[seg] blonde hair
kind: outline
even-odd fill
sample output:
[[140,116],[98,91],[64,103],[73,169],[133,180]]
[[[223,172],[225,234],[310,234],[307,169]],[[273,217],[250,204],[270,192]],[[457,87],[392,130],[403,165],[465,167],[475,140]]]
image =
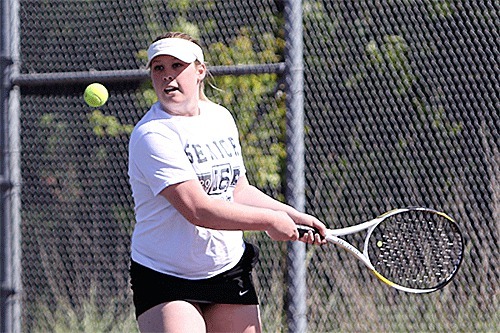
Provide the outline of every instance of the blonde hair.
[[[155,38],[155,40],[151,43],[153,43],[165,38],[180,38],[185,39],[196,44],[197,45],[201,47],[201,46],[198,40],[187,34],[182,32],[168,32],[166,33],[161,35]],[[199,99],[205,101],[210,101],[206,95],[204,89],[204,79],[201,83],[200,81],[199,90]],[[200,62],[198,60],[194,60],[196,65],[200,65]],[[207,75],[211,75],[208,72],[208,68],[207,71]]]

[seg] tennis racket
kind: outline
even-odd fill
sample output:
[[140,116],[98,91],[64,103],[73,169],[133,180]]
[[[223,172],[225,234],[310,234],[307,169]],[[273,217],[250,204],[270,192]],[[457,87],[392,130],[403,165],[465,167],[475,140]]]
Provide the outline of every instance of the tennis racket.
[[[463,237],[456,222],[446,214],[429,208],[414,207],[392,210],[372,220],[354,226],[338,229],[328,229],[325,239],[329,242],[341,246],[361,260],[381,281],[399,290],[412,293],[426,293],[435,291],[445,286],[455,275],[461,264],[464,248]],[[362,252],[345,240],[338,237],[359,232],[367,229]],[[310,231],[318,231],[308,226],[298,225],[298,229],[301,236]]]

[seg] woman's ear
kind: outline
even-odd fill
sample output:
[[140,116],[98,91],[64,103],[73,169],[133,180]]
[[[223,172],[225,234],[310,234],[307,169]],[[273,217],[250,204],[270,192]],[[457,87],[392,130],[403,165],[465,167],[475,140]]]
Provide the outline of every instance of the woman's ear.
[[197,64],[196,69],[198,77],[198,80],[201,82],[205,78],[207,71],[206,65],[203,63],[199,63],[201,64]]

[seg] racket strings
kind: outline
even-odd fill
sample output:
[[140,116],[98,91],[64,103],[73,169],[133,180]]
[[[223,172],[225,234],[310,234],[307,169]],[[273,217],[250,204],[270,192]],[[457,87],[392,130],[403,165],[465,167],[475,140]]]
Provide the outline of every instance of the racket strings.
[[390,216],[376,227],[371,234],[368,246],[369,257],[376,270],[387,279],[401,286],[416,289],[425,289],[436,288],[447,283],[459,266],[462,254],[463,247],[461,235],[456,224],[441,215],[424,211],[411,211]]

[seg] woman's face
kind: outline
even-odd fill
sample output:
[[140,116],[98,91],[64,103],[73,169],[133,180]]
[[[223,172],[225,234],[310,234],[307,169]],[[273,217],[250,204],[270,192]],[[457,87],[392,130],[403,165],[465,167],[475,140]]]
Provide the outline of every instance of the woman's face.
[[204,64],[188,63],[183,62],[172,56],[166,55],[162,55],[154,58],[151,63],[151,77],[154,89],[160,103],[165,111],[171,115],[186,116],[191,116],[198,115],[199,86],[204,78],[206,73],[206,67]]

